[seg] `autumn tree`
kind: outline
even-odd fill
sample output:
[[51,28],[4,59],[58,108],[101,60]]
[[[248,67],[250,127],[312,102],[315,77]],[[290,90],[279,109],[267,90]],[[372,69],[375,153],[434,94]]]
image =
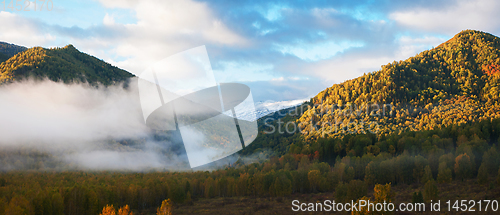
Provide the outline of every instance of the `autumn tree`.
[[171,199],[167,199],[162,202],[161,207],[157,208],[157,215],[171,215],[172,213],[172,204],[170,200]]
[[116,215],[116,211],[114,207],[112,206],[114,205],[106,205],[103,209],[100,215]]
[[473,169],[473,166],[470,157],[465,153],[457,156],[455,160],[455,164],[454,168],[457,178],[462,180],[467,178],[471,177]]
[[120,208],[119,207],[118,214],[116,215],[133,215],[133,212],[131,212],[130,207],[127,205],[124,206]]

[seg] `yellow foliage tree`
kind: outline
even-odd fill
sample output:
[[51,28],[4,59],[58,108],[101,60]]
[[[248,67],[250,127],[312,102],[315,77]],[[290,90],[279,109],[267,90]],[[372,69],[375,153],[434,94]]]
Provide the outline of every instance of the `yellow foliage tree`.
[[114,205],[106,205],[103,209],[101,214],[99,215],[116,215],[116,212],[114,207],[112,206]]
[[172,213],[172,207],[171,200],[169,199],[163,201],[161,207],[157,209],[157,215],[171,215]]
[[128,205],[124,205],[126,206],[120,208],[118,211],[118,215],[133,215],[133,212],[130,211],[130,207]]

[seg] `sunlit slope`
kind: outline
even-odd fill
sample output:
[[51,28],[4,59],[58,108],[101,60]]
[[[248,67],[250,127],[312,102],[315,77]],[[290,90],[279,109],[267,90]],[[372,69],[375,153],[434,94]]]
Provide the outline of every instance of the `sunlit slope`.
[[[348,132],[361,133],[375,131],[379,134],[398,132],[405,130],[424,130],[454,124],[460,125],[466,122],[500,117],[499,90],[500,80],[500,38],[490,34],[478,31],[468,30],[461,32],[448,41],[435,48],[423,52],[404,61],[394,62],[383,66],[381,70],[335,85],[321,92],[312,99],[313,108],[307,111],[297,120],[306,139],[315,138],[322,136],[343,136]],[[367,113],[366,109],[367,105],[370,109]],[[384,103],[386,108],[383,114]]]

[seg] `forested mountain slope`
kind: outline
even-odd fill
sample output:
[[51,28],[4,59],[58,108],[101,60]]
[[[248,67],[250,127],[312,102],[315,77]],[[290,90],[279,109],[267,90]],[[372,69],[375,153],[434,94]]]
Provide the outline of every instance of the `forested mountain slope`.
[[39,47],[35,47],[19,53],[10,58],[6,61],[0,64],[0,84],[30,77],[38,79],[48,78],[53,81],[62,81],[66,83],[77,82],[87,82],[93,85],[99,83],[106,85],[111,85],[118,82],[123,82],[134,75],[124,70],[120,69],[94,57],[79,51],[71,44],[63,48],[47,49]]
[[11,57],[18,53],[26,50],[27,49],[26,47],[18,46],[16,45],[3,42],[0,42],[0,63],[4,62],[5,61]]
[[387,134],[409,130],[427,130],[450,125],[500,117],[499,91],[500,81],[500,38],[490,34],[478,31],[466,30],[456,35],[451,39],[435,48],[423,52],[404,61],[394,62],[383,66],[381,70],[335,85],[321,92],[311,100],[311,109],[307,111],[297,120],[306,139],[324,136],[332,137],[344,135],[348,132],[355,133],[365,133],[372,130],[380,134]]
[[2,53],[10,57],[14,56],[15,55],[20,52],[27,50],[27,48],[25,47],[16,45],[3,42],[0,42],[0,53]]

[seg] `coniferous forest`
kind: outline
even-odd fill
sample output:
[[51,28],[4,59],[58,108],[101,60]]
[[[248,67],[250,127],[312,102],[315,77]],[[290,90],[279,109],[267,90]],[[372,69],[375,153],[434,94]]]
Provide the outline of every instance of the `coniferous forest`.
[[[187,208],[218,203],[214,207],[234,204],[238,201],[259,202],[249,206],[248,213],[265,213],[271,201],[291,208],[291,199],[314,200],[334,199],[339,202],[363,199],[375,201],[426,203],[439,200],[480,199],[500,200],[500,38],[485,32],[465,30],[439,46],[416,55],[406,60],[387,64],[379,70],[328,88],[300,106],[284,111],[282,118],[273,114],[258,120],[259,134],[254,142],[239,153],[240,159],[234,163],[209,171],[169,171],[153,170],[142,172],[124,172],[55,170],[43,163],[46,155],[23,149],[18,151],[23,169],[0,172],[0,214],[128,214],[211,213],[207,208],[192,212]],[[132,75],[88,55],[81,53],[72,46],[59,49],[32,48],[14,55],[0,65],[0,82],[6,84],[26,77],[47,78],[54,81],[99,83],[107,85],[123,81]],[[0,151],[0,164],[16,162],[6,151]]]

